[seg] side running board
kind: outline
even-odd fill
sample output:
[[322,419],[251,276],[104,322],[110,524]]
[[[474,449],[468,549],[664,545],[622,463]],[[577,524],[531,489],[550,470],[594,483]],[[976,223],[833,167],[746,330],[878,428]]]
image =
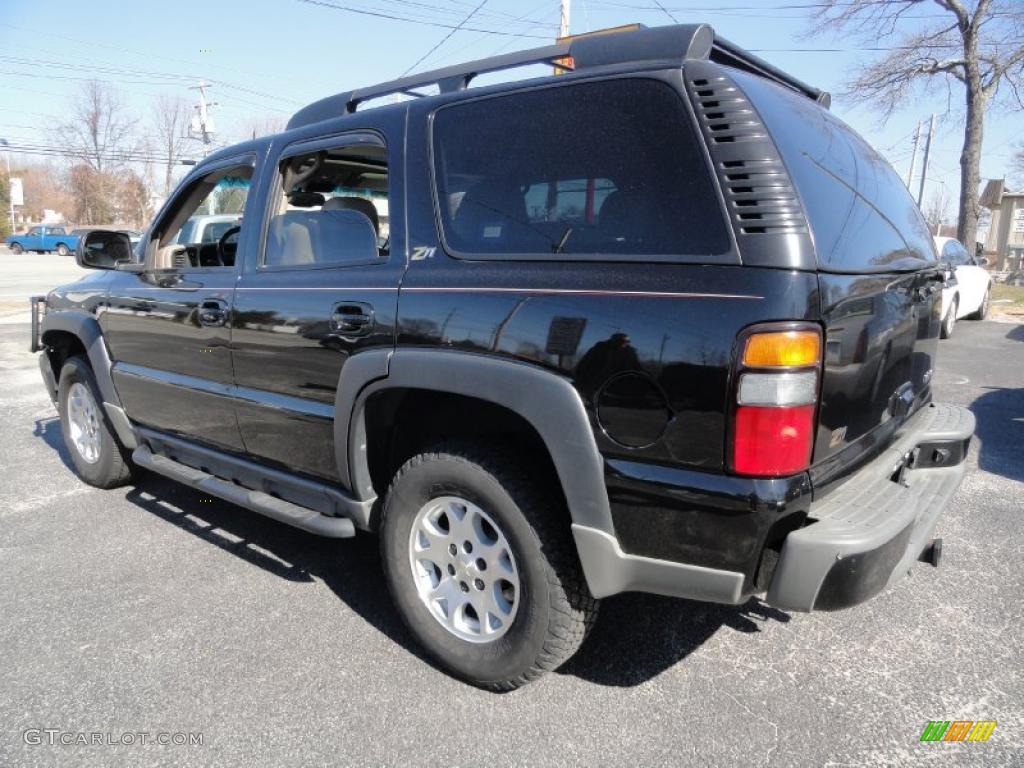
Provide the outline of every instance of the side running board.
[[342,517],[332,517],[315,510],[301,506],[261,491],[249,489],[161,455],[154,454],[147,446],[141,445],[133,451],[132,458],[137,465],[202,491],[276,520],[317,535],[334,538],[348,538],[354,536],[355,530],[352,520]]

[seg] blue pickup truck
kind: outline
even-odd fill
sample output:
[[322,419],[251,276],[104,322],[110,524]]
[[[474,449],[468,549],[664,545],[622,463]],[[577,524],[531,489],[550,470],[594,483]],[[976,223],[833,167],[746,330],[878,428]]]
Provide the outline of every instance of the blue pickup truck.
[[62,256],[66,256],[75,250],[79,237],[67,232],[65,228],[60,226],[33,226],[26,233],[10,235],[4,241],[14,254],[19,254],[25,251],[34,251],[41,252],[55,251]]

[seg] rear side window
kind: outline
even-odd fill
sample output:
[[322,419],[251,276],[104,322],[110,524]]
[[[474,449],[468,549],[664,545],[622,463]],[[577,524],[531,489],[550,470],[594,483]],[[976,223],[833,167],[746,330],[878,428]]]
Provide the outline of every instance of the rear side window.
[[456,104],[438,110],[433,122],[433,143],[438,205],[445,244],[456,255],[520,258],[679,256],[691,261],[728,252],[730,244],[718,199],[697,137],[680,95],[667,84],[648,79],[626,79],[552,87]]
[[934,244],[926,222],[898,173],[851,128],[810,100],[757,77],[739,72],[730,72],[760,112],[801,195],[813,231],[818,262],[821,269],[850,272],[917,269],[936,260]]

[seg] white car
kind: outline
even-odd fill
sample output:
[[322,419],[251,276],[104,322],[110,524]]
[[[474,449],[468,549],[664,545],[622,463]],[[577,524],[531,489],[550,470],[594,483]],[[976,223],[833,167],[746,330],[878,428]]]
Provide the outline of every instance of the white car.
[[952,334],[956,321],[963,318],[980,320],[986,318],[989,308],[992,282],[990,274],[984,267],[986,260],[973,257],[959,241],[946,237],[934,237],[940,263],[950,265],[954,275],[943,290],[942,301],[942,317],[941,338],[949,338]]

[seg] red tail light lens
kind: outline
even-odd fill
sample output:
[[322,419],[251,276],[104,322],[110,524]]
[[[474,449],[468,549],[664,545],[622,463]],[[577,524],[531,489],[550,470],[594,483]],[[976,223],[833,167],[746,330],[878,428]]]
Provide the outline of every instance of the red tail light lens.
[[811,459],[815,405],[785,407],[738,406],[735,412],[733,469],[740,474],[763,476],[778,476],[796,473],[807,468]]

